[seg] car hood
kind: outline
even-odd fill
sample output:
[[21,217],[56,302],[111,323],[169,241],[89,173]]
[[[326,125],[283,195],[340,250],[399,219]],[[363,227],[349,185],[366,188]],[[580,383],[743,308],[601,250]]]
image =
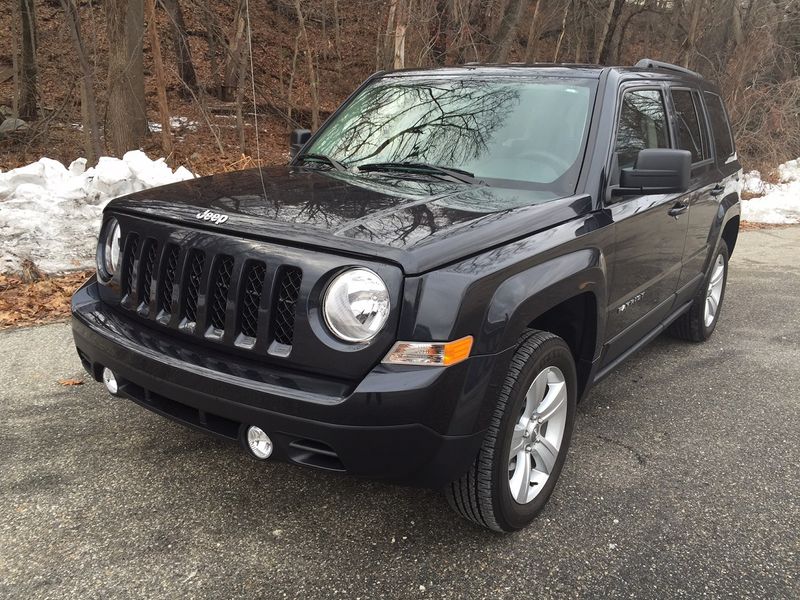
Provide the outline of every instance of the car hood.
[[[116,199],[109,204],[108,210],[142,215],[159,220],[292,245],[321,247],[337,253],[383,259],[398,263],[407,274],[419,273],[574,218],[591,210],[589,196],[558,198],[539,191],[453,183],[434,179],[372,173],[353,174],[294,167],[273,167],[214,175],[150,189]],[[208,210],[220,218],[203,220],[202,215]]]

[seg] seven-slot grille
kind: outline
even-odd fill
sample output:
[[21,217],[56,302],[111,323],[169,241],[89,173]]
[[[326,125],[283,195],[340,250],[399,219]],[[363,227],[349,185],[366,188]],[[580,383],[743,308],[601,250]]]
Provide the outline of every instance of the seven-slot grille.
[[[230,254],[209,254],[198,248],[181,248],[175,243],[160,244],[156,239],[140,237],[137,233],[130,233],[125,240],[122,275],[122,306],[173,330],[220,341],[245,349],[254,348],[259,341],[263,347],[279,346],[276,354],[285,354],[292,344],[297,301],[303,272],[297,267],[286,265],[269,266],[263,261],[247,257],[238,259]],[[274,277],[268,277],[269,271],[273,271]]]

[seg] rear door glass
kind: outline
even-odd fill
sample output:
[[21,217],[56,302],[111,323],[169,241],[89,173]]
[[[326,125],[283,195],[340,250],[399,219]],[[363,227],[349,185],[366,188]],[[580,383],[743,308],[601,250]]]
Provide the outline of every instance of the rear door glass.
[[714,146],[718,163],[724,163],[734,152],[734,147],[730,129],[727,117],[721,97],[716,94],[709,92],[705,92],[705,98],[707,107],[709,114],[714,141]]
[[675,111],[676,129],[676,142],[678,148],[691,151],[692,163],[697,163],[708,157],[705,153],[703,142],[702,128],[697,106],[694,101],[692,92],[687,89],[672,89],[671,94]]
[[634,166],[638,154],[640,150],[651,148],[670,148],[665,106],[661,91],[656,89],[641,89],[624,92],[617,131],[615,152],[617,152],[620,169]]

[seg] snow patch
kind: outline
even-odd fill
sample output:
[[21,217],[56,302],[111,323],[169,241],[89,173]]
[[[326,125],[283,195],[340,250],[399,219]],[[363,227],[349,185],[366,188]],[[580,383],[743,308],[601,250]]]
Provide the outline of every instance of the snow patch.
[[[173,130],[181,130],[185,129],[191,131],[196,131],[198,124],[196,121],[190,121],[186,116],[174,116],[170,118],[170,128]],[[149,131],[155,133],[162,131],[162,124],[159,122],[148,122]]]
[[59,162],[48,158],[43,158],[34,163],[0,174],[0,273],[19,271],[24,259],[32,260],[44,273],[59,273],[72,270],[92,268],[103,207],[113,198],[157,186],[193,178],[193,174],[182,166],[173,172],[163,159],[152,160],[142,152],[137,150],[126,153],[123,158],[101,157],[96,167],[86,168],[87,159],[79,158],[66,167]]
[[779,184],[772,184],[762,181],[759,171],[752,171],[744,175],[743,190],[755,194],[759,193],[760,197],[742,201],[742,220],[752,222],[775,224],[800,224],[800,158],[779,165],[778,170]]

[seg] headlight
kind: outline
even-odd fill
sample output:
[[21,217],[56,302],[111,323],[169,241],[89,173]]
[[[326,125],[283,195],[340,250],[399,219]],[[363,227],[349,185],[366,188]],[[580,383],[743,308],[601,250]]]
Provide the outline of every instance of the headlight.
[[116,219],[112,217],[105,224],[101,233],[98,246],[97,259],[97,263],[98,271],[104,279],[109,279],[114,275],[119,267],[121,258],[121,232],[120,227]]
[[354,268],[342,273],[335,278],[326,290],[323,301],[323,312],[326,324],[337,337],[348,342],[365,342],[375,337],[385,324],[390,311],[390,302],[388,289],[382,279],[373,271],[363,268]]

